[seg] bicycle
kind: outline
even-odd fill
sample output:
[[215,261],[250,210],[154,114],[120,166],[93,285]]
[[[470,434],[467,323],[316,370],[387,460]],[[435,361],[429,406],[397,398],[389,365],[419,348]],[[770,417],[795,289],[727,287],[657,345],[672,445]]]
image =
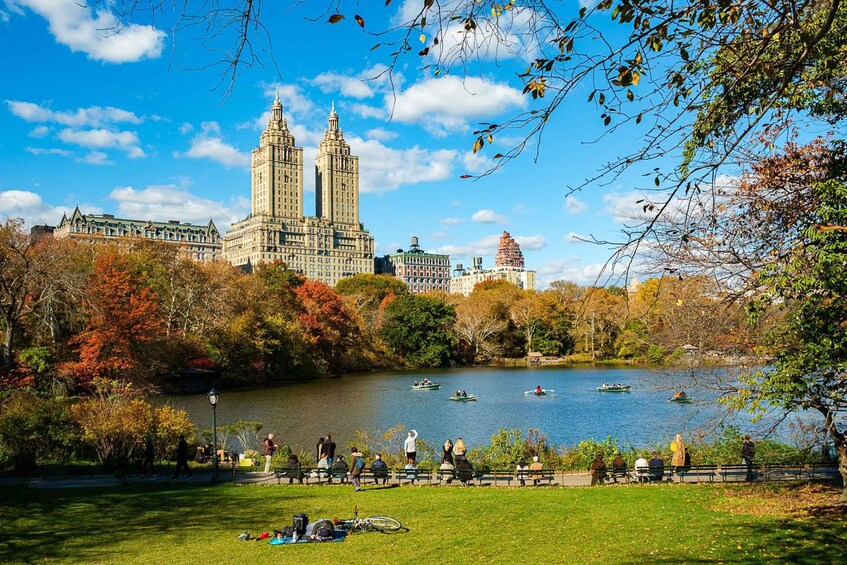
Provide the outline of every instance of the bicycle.
[[347,520],[335,520],[335,527],[345,530],[349,533],[375,531],[385,533],[397,532],[403,528],[402,524],[396,519],[385,516],[373,516],[365,518],[358,518],[358,505],[354,509],[354,518]]

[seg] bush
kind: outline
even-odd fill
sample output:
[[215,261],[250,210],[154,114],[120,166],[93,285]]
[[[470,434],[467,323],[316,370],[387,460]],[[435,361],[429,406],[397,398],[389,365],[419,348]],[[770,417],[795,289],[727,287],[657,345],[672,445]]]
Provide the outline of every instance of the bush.
[[15,392],[4,402],[0,416],[0,445],[6,459],[13,464],[17,471],[25,472],[38,462],[48,460],[64,462],[69,461],[79,448],[80,430],[65,403],[57,400],[41,398],[27,392]]
[[646,356],[651,363],[660,364],[662,363],[664,359],[665,351],[664,347],[656,345],[650,345],[647,350]]

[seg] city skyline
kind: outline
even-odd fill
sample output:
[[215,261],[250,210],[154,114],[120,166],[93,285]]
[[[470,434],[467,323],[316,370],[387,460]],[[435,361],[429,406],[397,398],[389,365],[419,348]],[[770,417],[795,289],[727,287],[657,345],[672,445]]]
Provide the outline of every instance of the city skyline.
[[[527,267],[538,271],[539,289],[558,278],[591,284],[608,256],[608,248],[580,242],[585,238],[616,239],[624,217],[638,208],[637,180],[622,178],[612,187],[573,194],[567,191],[598,171],[607,158],[590,142],[604,131],[583,101],[551,121],[536,164],[532,147],[504,168],[478,180],[459,178],[484,172],[493,164],[492,155],[513,140],[503,139],[476,155],[470,150],[478,123],[500,119],[533,104],[506,75],[435,77],[430,69],[399,68],[393,92],[384,74],[384,56],[369,51],[373,38],[321,23],[288,26],[292,39],[318,36],[325,49],[298,49],[295,56],[276,45],[281,74],[254,69],[240,77],[228,97],[213,89],[216,74],[173,67],[166,51],[173,45],[167,35],[126,34],[117,46],[84,25],[89,41],[73,40],[37,0],[16,3],[16,10],[0,8],[0,28],[20,46],[3,63],[9,78],[0,103],[0,125],[5,131],[0,162],[0,217],[24,217],[28,223],[57,223],[78,204],[83,213],[109,213],[135,219],[207,223],[211,217],[223,234],[250,212],[250,155],[277,91],[307,167],[312,164],[333,103],[344,120],[345,136],[361,162],[361,220],[375,238],[375,255],[391,253],[416,235],[426,242],[427,251],[449,254],[453,263],[471,264],[472,257],[483,256],[485,266],[492,266],[501,232],[508,229],[523,249]],[[94,21],[98,13],[63,0],[59,9],[83,23]],[[306,216],[315,208],[314,178],[307,170],[304,179]],[[179,58],[204,55],[198,45],[182,43]]]

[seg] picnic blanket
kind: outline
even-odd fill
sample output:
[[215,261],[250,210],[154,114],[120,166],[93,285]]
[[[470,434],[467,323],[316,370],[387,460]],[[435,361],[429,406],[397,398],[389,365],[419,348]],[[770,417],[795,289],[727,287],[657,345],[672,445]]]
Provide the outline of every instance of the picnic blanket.
[[333,536],[333,540],[324,540],[320,541],[311,539],[307,536],[300,539],[294,542],[292,537],[282,537],[280,538],[272,537],[268,543],[272,545],[279,545],[295,543],[299,544],[302,543],[315,543],[338,542],[344,541],[348,532],[341,530],[335,530]]

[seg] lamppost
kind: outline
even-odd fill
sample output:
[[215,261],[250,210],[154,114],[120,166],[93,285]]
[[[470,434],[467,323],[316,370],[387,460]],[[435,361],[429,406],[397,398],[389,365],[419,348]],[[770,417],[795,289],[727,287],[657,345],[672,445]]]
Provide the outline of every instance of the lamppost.
[[220,481],[220,477],[218,471],[217,440],[216,417],[216,408],[220,395],[213,387],[207,395],[209,401],[212,408],[213,416],[213,474],[211,480],[211,482],[215,483]]

